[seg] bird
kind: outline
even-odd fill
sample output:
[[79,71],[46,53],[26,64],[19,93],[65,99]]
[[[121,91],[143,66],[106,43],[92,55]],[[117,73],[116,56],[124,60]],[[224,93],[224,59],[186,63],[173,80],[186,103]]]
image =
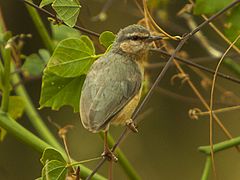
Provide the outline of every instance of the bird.
[[80,103],[80,116],[82,124],[88,130],[93,133],[104,132],[104,147],[103,156],[108,157],[108,159],[117,159],[111,151],[108,145],[107,136],[110,124],[119,125],[127,125],[132,130],[137,132],[136,127],[131,117],[140,101],[144,77],[144,67],[143,63],[147,60],[150,44],[154,41],[163,39],[161,36],[153,36],[148,29],[140,25],[134,24],[135,25],[130,25],[122,29],[118,32],[110,50],[94,62],[87,73],[81,92]]

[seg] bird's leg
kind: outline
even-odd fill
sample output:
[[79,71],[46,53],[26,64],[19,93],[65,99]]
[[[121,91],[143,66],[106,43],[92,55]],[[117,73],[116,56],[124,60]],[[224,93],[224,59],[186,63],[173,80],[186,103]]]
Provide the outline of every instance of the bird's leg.
[[136,133],[138,132],[137,126],[135,124],[132,119],[130,119],[126,121],[126,124],[129,129]]
[[118,161],[118,159],[111,150],[110,148],[109,148],[107,135],[108,131],[105,131],[104,134],[104,152],[102,154],[103,157],[106,157],[109,161],[113,161],[112,160],[116,162]]

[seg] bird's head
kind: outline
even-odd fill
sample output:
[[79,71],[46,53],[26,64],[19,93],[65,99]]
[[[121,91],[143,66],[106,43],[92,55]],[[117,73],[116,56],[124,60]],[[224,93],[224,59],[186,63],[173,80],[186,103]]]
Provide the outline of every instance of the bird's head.
[[141,54],[147,51],[150,43],[157,40],[161,40],[163,38],[159,36],[152,36],[148,30],[144,27],[140,25],[130,25],[119,31],[119,32],[113,45],[113,47],[114,47],[123,52],[129,54]]

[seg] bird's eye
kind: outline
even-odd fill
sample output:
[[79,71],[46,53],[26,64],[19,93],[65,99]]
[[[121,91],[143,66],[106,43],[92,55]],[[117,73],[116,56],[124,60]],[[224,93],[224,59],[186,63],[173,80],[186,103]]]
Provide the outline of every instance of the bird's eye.
[[138,36],[132,36],[128,39],[133,40],[139,40],[141,38]]

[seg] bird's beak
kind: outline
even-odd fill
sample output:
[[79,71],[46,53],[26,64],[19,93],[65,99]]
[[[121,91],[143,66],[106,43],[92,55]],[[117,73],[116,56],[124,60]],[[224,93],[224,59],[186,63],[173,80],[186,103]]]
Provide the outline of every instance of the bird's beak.
[[162,40],[164,38],[160,36],[151,36],[146,40],[149,42],[160,40]]

